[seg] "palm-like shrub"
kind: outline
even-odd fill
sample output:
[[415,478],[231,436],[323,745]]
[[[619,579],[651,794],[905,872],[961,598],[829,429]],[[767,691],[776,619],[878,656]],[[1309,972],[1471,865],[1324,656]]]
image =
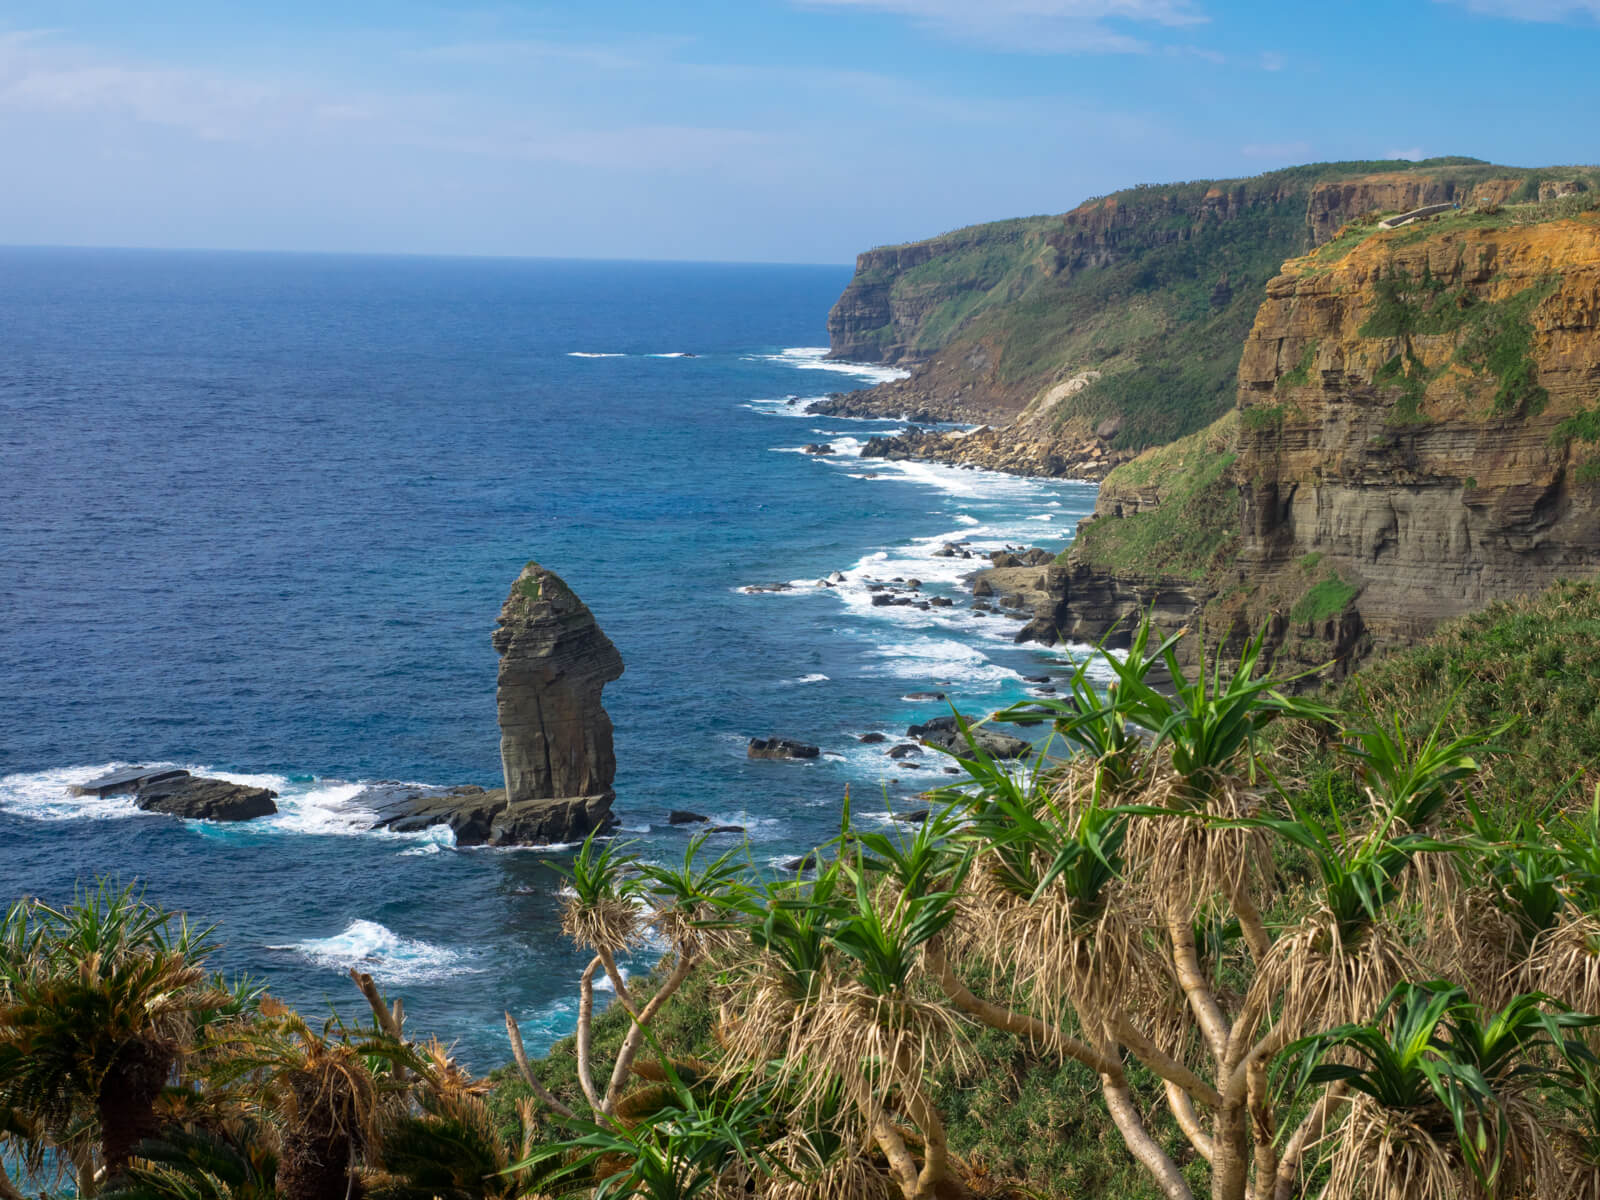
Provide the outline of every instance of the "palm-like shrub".
[[203,1027],[230,1019],[241,1011],[241,998],[208,978],[203,965],[214,947],[207,930],[192,929],[183,919],[146,903],[134,889],[103,886],[58,909],[33,900],[14,904],[0,924],[0,1111],[10,1110],[67,1163],[72,1163],[79,1194],[92,1195],[108,1177],[120,1175],[139,1141],[159,1133],[155,1103]]
[[418,1065],[413,1050],[377,1029],[346,1025],[334,1018],[318,1029],[274,999],[261,1002],[259,1019],[243,1031],[229,1049],[226,1061],[213,1072],[213,1080],[246,1096],[276,1128],[280,1146],[275,1185],[285,1200],[343,1200],[351,1194],[358,1161],[377,1152],[387,1119],[399,1114],[407,1086],[394,1068]]

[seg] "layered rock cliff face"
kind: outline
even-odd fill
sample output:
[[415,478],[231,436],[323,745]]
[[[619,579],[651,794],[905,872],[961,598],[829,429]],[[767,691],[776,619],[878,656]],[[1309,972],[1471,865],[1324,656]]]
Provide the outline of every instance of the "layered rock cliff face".
[[1127,551],[1171,501],[1127,486],[1143,458],[1114,475],[1069,561],[1055,615],[1061,632],[1089,638],[1111,618],[1156,599],[1171,624],[1202,617],[1211,636],[1234,641],[1265,625],[1284,663],[1355,662],[1372,650],[1418,641],[1441,621],[1600,567],[1600,214],[1575,205],[1567,212],[1524,208],[1458,215],[1391,232],[1350,231],[1326,248],[1290,262],[1270,284],[1240,361],[1237,422],[1220,479],[1227,492],[1189,496],[1162,518],[1169,526],[1193,525],[1231,500],[1232,510],[1203,570],[1169,570],[1162,554],[1144,555],[1139,569],[1129,570]]
[[963,443],[923,439],[886,448],[892,452],[1027,473],[1100,475],[1105,461],[1203,429],[1234,404],[1238,355],[1266,287],[1284,260],[1332,239],[1347,223],[1372,213],[1405,211],[1428,203],[1491,204],[1597,189],[1600,176],[1593,168],[1508,169],[1470,159],[1443,159],[1397,168],[1393,163],[1334,163],[1287,169],[1250,179],[1139,187],[1092,201],[1062,216],[975,227],[921,243],[875,250],[859,257],[857,275],[829,316],[834,356],[907,365],[912,377],[815,406],[834,415],[879,415],[991,425],[992,434]]
[[496,691],[507,808],[495,817],[496,840],[527,842],[570,842],[615,822],[610,813],[615,765],[611,722],[600,702],[603,686],[623,674],[622,659],[584,604],[557,575],[536,563],[529,563],[517,578],[502,609],[493,642],[501,657]]
[[[1600,404],[1600,214],[1521,227],[1456,220],[1430,232],[1378,234],[1330,265],[1303,258],[1272,283],[1240,363],[1240,577],[1294,612],[1287,571],[1312,555],[1323,602],[1300,607],[1323,621],[1354,612],[1373,644],[1400,645],[1425,636],[1438,622],[1600,567],[1599,491],[1589,462],[1595,410]],[[1326,636],[1308,619],[1306,635]]]

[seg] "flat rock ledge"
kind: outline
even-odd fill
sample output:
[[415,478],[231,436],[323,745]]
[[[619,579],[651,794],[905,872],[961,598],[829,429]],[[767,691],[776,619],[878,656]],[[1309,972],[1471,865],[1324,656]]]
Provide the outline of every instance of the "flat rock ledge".
[[72,795],[105,797],[131,794],[138,809],[190,819],[223,822],[239,822],[275,814],[278,810],[274,802],[278,794],[271,789],[237,784],[225,780],[195,776],[187,770],[175,768],[133,768],[112,773],[70,788]]

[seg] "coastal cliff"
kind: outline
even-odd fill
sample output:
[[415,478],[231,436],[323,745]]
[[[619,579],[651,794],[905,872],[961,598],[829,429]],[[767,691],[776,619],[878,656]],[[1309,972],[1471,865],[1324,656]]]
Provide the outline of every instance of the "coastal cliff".
[[1370,225],[1350,228],[1316,251],[1289,262],[1269,285],[1240,359],[1236,411],[1203,434],[1138,458],[1108,477],[1098,505],[1060,571],[1048,622],[1062,637],[1091,638],[1153,600],[1167,627],[1201,619],[1211,640],[1236,640],[1265,625],[1284,664],[1353,663],[1374,649],[1414,643],[1442,621],[1600,567],[1600,215],[1583,196],[1562,200],[1453,215],[1388,232]]
[[1458,157],[1399,167],[1394,163],[1319,163],[1243,179],[1136,187],[1088,202],[1065,214],[973,227],[926,241],[868,251],[829,317],[832,356],[907,366],[911,377],[814,405],[813,411],[845,416],[885,416],[989,426],[981,436],[960,439],[924,434],[886,441],[878,452],[1036,474],[1097,478],[1135,452],[1203,430],[1235,404],[1240,351],[1280,264],[1329,241],[1352,220],[1439,203],[1477,205],[1540,200],[1600,188],[1600,173],[1591,168],[1512,169]]

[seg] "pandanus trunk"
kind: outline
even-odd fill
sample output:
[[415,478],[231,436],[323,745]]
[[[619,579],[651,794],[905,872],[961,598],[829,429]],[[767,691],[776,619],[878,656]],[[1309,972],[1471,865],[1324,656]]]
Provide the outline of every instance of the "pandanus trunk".
[[282,1200],[344,1200],[360,1196],[361,1191],[351,1178],[351,1141],[347,1134],[301,1128],[285,1133],[276,1179],[278,1193]]
[[160,1133],[160,1126],[155,1114],[155,1103],[169,1078],[175,1060],[172,1053],[135,1042],[121,1051],[102,1080],[97,1098],[97,1108],[100,1125],[102,1162],[108,1179],[115,1179],[123,1172],[139,1143]]
[[352,1174],[353,1132],[337,1091],[315,1075],[306,1075],[295,1082],[296,1110],[283,1135],[283,1144],[275,1182],[281,1200],[354,1200],[362,1194],[359,1182]]

